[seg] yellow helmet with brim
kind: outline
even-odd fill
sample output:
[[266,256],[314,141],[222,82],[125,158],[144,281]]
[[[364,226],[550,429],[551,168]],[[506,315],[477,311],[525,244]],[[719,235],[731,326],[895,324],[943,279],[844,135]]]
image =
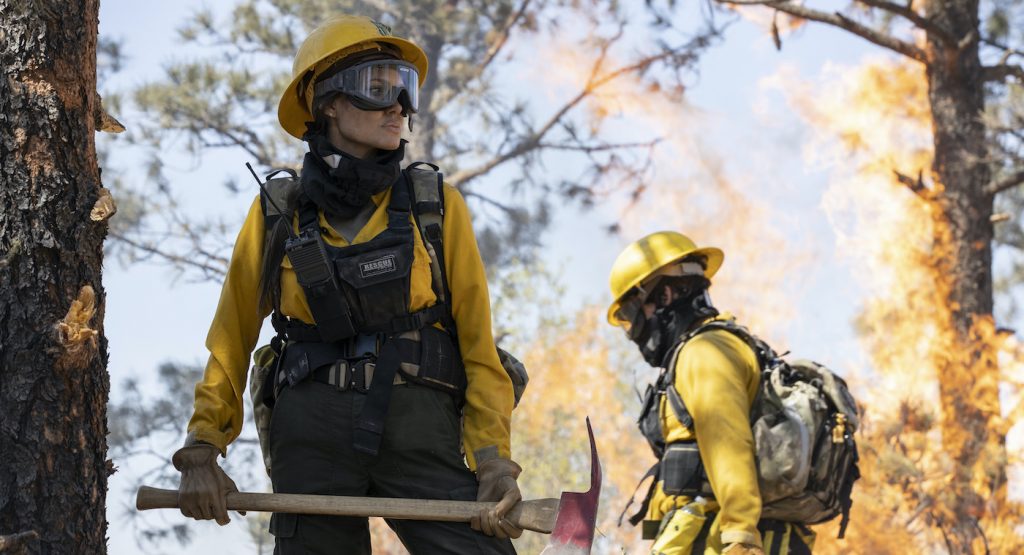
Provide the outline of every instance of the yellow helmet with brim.
[[661,231],[646,236],[628,245],[618,256],[611,269],[609,281],[613,301],[607,311],[607,320],[611,325],[620,326],[628,324],[616,315],[624,299],[634,288],[666,266],[692,256],[701,256],[704,260],[704,275],[709,279],[719,270],[725,255],[720,249],[713,247],[699,247],[688,237],[675,231]]
[[351,55],[371,50],[381,50],[386,45],[394,47],[401,59],[415,66],[418,74],[418,87],[424,83],[429,67],[429,61],[421,48],[411,41],[392,35],[389,27],[364,16],[341,15],[330,19],[315,29],[303,42],[294,59],[291,81],[282,94],[278,109],[279,122],[286,132],[300,140],[306,131],[306,124],[313,121],[313,85],[319,75],[339,61]]

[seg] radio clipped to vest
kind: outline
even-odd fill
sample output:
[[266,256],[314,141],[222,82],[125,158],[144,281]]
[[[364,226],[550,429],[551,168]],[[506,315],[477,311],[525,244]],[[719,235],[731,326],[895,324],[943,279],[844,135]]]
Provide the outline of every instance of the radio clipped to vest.
[[323,341],[331,342],[355,336],[356,332],[350,308],[339,288],[333,265],[329,259],[319,226],[303,229],[298,236],[287,239],[285,243],[285,253],[291,263],[298,282],[306,294],[310,310],[317,324]]

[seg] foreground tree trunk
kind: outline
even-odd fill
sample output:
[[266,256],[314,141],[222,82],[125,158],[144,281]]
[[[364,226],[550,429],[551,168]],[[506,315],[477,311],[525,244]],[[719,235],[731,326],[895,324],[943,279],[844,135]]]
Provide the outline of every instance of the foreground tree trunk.
[[101,284],[102,247],[112,206],[100,185],[95,149],[97,0],[0,0],[0,542],[21,543],[32,553],[104,553],[106,549],[106,485],[110,467],[106,457],[106,408],[109,386],[105,340],[102,333],[104,295]]

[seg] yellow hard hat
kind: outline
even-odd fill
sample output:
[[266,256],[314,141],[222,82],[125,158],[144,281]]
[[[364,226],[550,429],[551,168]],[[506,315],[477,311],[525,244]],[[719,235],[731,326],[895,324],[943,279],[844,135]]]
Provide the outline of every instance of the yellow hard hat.
[[364,16],[341,15],[330,19],[312,31],[299,48],[293,63],[292,80],[285,89],[279,102],[278,115],[280,124],[290,135],[301,139],[306,130],[306,123],[313,121],[311,88],[316,76],[339,60],[353,54],[378,47],[377,43],[393,44],[398,50],[402,59],[416,66],[420,87],[425,80],[429,65],[427,57],[421,48],[412,42],[392,35],[389,27]]
[[704,275],[710,279],[721,266],[724,256],[720,249],[713,247],[699,248],[688,236],[672,231],[661,231],[646,236],[628,245],[617,258],[612,267],[609,280],[613,300],[607,314],[608,323],[617,326],[624,324],[615,316],[625,296],[636,286],[665,266],[691,255],[703,256],[706,260]]

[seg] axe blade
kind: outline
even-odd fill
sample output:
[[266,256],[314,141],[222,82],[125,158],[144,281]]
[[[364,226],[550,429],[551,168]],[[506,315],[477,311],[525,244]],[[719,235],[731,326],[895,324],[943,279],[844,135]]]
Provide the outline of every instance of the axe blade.
[[555,525],[548,545],[540,555],[581,555],[590,554],[593,542],[602,477],[602,473],[595,440],[589,417],[586,419],[591,451],[591,488],[585,492],[565,492],[561,494]]

